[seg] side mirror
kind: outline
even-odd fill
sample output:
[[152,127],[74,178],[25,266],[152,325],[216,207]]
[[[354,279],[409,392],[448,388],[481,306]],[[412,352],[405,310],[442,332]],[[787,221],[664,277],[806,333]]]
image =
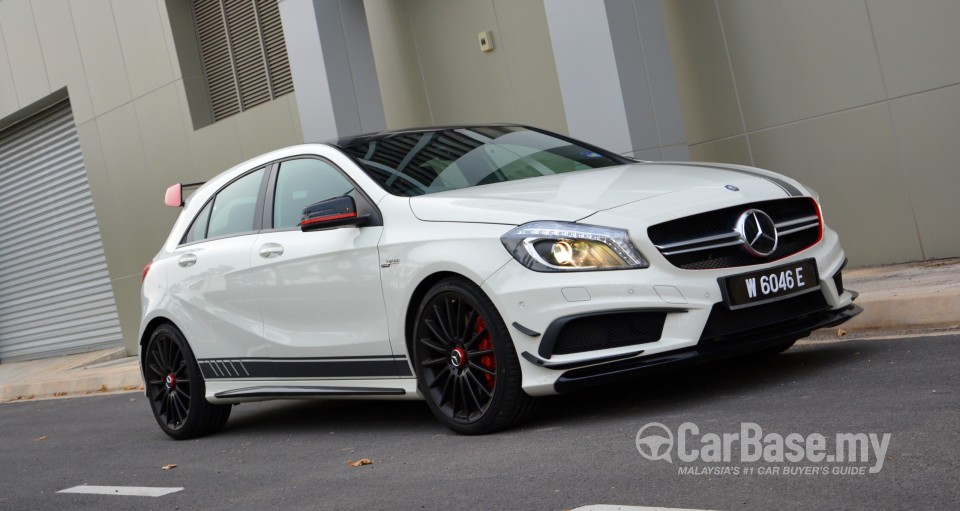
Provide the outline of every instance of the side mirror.
[[182,183],[176,183],[167,188],[164,201],[165,205],[178,208],[183,206],[184,204],[182,196]]
[[184,206],[183,190],[186,188],[195,188],[205,184],[202,182],[195,183],[190,183],[186,184],[178,183],[172,185],[167,188],[165,194],[164,202],[167,206],[179,208]]
[[301,231],[309,231],[350,225],[359,226],[366,222],[368,215],[358,216],[356,205],[354,198],[348,195],[344,195],[322,201],[306,206],[303,210],[300,225]]

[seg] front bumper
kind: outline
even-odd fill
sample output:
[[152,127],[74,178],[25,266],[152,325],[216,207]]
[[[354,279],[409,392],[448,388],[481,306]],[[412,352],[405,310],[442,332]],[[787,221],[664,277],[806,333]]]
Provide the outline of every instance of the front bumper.
[[596,385],[619,381],[661,370],[702,361],[717,360],[752,353],[777,344],[809,335],[813,330],[836,326],[845,322],[863,311],[861,307],[852,304],[837,310],[827,310],[785,322],[740,332],[720,340],[714,339],[703,339],[694,347],[643,357],[636,357],[569,370],[561,374],[554,384],[555,391],[561,393]]
[[[850,306],[856,294],[843,289],[839,274],[846,258],[834,232],[826,229],[821,243],[791,257],[764,265],[770,267],[810,257],[817,261],[821,290],[807,294],[817,296],[819,301],[794,310],[789,299],[768,310],[762,305],[744,309],[748,322],[737,314],[715,317],[715,310],[724,304],[718,278],[745,271],[741,268],[710,270],[681,270],[664,261],[653,260],[650,268],[639,270],[553,274],[532,272],[513,260],[481,284],[510,329],[523,374],[523,388],[530,395],[550,395],[583,385],[574,381],[604,380],[599,376],[607,372],[619,373],[626,368],[654,366],[678,359],[692,359],[727,346],[736,355],[734,347],[768,340],[775,342],[789,336],[799,339],[817,328],[840,323],[859,312],[859,308]],[[567,318],[605,315],[593,325],[606,323],[609,314],[619,312],[638,315],[623,322],[645,333],[655,326],[656,336],[633,343],[595,344],[582,349],[557,350],[551,343],[551,326]],[[707,349],[710,339],[723,342]]]

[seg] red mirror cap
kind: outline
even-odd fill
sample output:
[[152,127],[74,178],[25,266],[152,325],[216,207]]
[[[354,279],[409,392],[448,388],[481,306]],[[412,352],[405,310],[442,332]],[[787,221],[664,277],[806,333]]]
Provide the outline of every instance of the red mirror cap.
[[164,201],[167,206],[174,207],[183,207],[182,190],[182,186],[179,182],[167,188]]

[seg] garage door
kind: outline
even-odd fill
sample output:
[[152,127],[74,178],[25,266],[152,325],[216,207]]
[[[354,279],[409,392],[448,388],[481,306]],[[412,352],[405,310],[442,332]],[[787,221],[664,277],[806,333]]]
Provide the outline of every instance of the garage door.
[[0,132],[0,359],[5,362],[83,352],[123,344],[117,312],[76,129],[67,101]]

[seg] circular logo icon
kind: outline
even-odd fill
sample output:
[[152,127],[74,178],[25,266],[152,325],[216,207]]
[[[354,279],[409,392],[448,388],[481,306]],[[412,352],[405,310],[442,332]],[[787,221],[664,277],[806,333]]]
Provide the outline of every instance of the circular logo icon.
[[176,380],[173,374],[171,373],[166,376],[165,381],[165,385],[167,389],[174,389],[176,386]]
[[736,231],[745,249],[754,256],[761,257],[767,257],[775,251],[778,245],[778,237],[776,225],[769,215],[758,209],[749,209],[739,216],[736,226]]
[[465,364],[466,360],[466,354],[463,349],[458,347],[452,351],[451,355],[450,360],[453,366],[459,368]]
[[735,191],[733,192],[739,191],[739,189],[737,186],[728,184],[729,185],[725,185],[725,188],[731,191]]
[[671,452],[673,447],[674,440],[672,431],[660,423],[654,422],[645,424],[637,433],[636,438],[636,446],[639,453],[645,458],[652,461],[661,460],[666,460],[672,464]]

